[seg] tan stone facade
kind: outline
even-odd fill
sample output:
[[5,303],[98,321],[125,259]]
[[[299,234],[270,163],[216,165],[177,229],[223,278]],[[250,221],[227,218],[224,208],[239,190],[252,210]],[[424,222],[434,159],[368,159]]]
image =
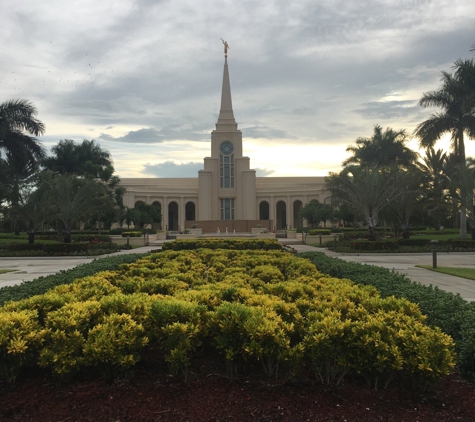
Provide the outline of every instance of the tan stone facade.
[[298,216],[299,209],[311,200],[316,199],[322,202],[325,198],[323,177],[256,177],[256,171],[250,168],[250,158],[243,156],[242,133],[237,127],[233,112],[228,68],[226,56],[224,68],[221,103],[221,108],[215,130],[211,133],[211,156],[204,158],[204,167],[198,173],[198,178],[124,178],[121,183],[126,189],[124,204],[130,208],[140,201],[160,207],[162,212],[162,228],[179,231],[201,222],[212,231],[221,225],[221,230],[235,226],[241,229],[259,221],[264,222],[263,227],[268,227],[274,230],[306,226]]

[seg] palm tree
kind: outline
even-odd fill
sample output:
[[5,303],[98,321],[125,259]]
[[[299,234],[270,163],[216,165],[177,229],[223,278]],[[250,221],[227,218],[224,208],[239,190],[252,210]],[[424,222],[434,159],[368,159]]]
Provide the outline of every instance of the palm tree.
[[104,184],[91,180],[85,180],[69,175],[56,176],[52,181],[44,182],[48,193],[49,202],[52,206],[51,217],[60,221],[64,231],[64,242],[69,243],[71,239],[71,232],[75,224],[85,220],[95,213],[95,209],[101,207],[103,202]]
[[[436,91],[425,92],[419,103],[423,107],[439,107],[443,112],[431,114],[429,118],[417,126],[415,134],[419,139],[421,147],[433,147],[436,142],[446,133],[450,133],[451,135],[453,153],[458,157],[458,162],[463,165],[466,161],[464,139],[465,133],[470,138],[475,138],[475,104],[474,87],[466,81],[467,74],[463,79],[461,75],[461,68],[458,68],[460,72],[453,75],[446,72],[442,72],[442,86]],[[475,72],[475,66],[469,68],[463,73]]]
[[12,211],[18,219],[22,220],[26,228],[28,235],[29,243],[33,245],[35,233],[42,224],[47,220],[51,213],[52,207],[48,199],[44,189],[36,189],[36,190],[26,195],[21,199],[21,203]]
[[38,136],[44,133],[45,128],[43,123],[36,118],[37,110],[28,100],[11,100],[0,104],[0,155],[8,153],[15,154],[20,150],[26,150],[30,162],[43,159],[45,155],[44,149],[34,137],[26,135],[22,132],[26,132],[31,135]]
[[19,183],[26,173],[30,173],[36,170],[39,162],[46,156],[43,148],[36,138],[30,135],[38,136],[45,132],[43,123],[36,118],[37,110],[28,100],[11,100],[0,104],[0,203],[4,200],[10,202],[13,206],[18,205],[20,196],[20,187]]
[[403,130],[396,131],[390,128],[383,131],[381,125],[375,125],[373,135],[369,138],[365,137],[361,137],[356,140],[356,146],[350,146],[345,150],[354,154],[344,161],[342,165],[359,164],[365,166],[377,167],[390,166],[407,167],[412,166],[419,155],[404,145],[407,140],[407,133]]
[[45,168],[61,174],[74,174],[83,177],[97,178],[107,182],[114,182],[114,169],[110,155],[108,151],[104,150],[93,140],[83,140],[82,143],[76,143],[70,139],[66,139],[60,141],[57,145],[52,148],[53,156],[45,159],[43,163]]
[[472,240],[475,240],[475,215],[474,210],[475,188],[475,160],[469,158],[465,164],[466,165],[456,164],[454,167],[452,175],[452,190],[454,198],[468,211],[468,218],[471,229]]
[[[466,161],[464,137],[475,138],[475,84],[469,80],[475,76],[475,66],[473,61],[460,61],[455,64],[455,75],[442,71],[441,86],[438,90],[424,93],[419,103],[422,107],[441,107],[442,112],[431,114],[429,118],[416,127],[415,134],[423,147],[432,147],[443,134],[450,133],[453,153],[458,163],[464,166]],[[460,237],[466,237],[466,212],[465,207],[462,203],[460,210]]]
[[395,216],[399,225],[403,231],[403,239],[409,239],[409,234],[410,220],[419,207],[420,208],[422,174],[416,168],[412,168],[406,171],[400,170],[393,173],[394,185],[401,187],[401,195],[397,194],[394,198],[391,198],[388,208],[391,213]]
[[332,193],[332,198],[339,199],[351,205],[354,210],[364,216],[368,227],[369,240],[375,240],[375,229],[378,223],[379,214],[389,203],[389,201],[394,199],[402,193],[402,189],[396,182],[392,171],[385,169],[381,169],[366,167],[351,166],[346,168],[339,174],[332,174],[325,178],[326,188]]
[[450,205],[447,200],[447,191],[449,187],[449,178],[447,174],[447,170],[450,156],[439,148],[436,152],[432,146],[426,149],[425,155],[420,162],[416,163],[417,169],[420,171],[422,180],[421,183],[423,185],[421,202],[431,219],[435,228],[438,229],[442,226],[442,222],[449,213]]

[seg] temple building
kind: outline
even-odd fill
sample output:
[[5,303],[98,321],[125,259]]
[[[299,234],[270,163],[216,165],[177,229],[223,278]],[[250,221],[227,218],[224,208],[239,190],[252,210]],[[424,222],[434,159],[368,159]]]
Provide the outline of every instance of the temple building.
[[306,225],[299,216],[300,209],[307,203],[314,199],[323,202],[327,195],[323,190],[324,184],[324,177],[256,177],[256,171],[250,166],[250,158],[243,155],[243,146],[242,133],[238,128],[233,112],[230,82],[226,51],[225,58],[221,98],[221,107],[215,130],[211,134],[211,156],[204,158],[203,169],[198,171],[198,178],[123,178],[120,183],[126,190],[124,197],[124,206],[133,207],[140,201],[160,207],[162,215],[162,228],[172,231],[181,231],[194,225],[202,228],[204,233],[227,230],[239,232],[251,232],[250,227],[262,226],[271,230],[280,230],[288,228],[298,228]]

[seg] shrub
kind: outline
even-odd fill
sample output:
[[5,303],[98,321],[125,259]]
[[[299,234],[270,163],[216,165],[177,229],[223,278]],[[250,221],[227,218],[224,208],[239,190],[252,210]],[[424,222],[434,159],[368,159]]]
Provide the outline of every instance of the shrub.
[[412,281],[405,276],[381,267],[343,261],[338,259],[327,257],[324,253],[314,252],[308,252],[297,255],[310,260],[320,271],[333,277],[346,278],[362,285],[369,285],[377,288],[383,298],[393,296],[400,298],[404,298],[419,305],[421,312],[427,316],[426,323],[431,327],[438,327],[445,333],[450,335],[455,340],[455,349],[457,353],[457,364],[463,376],[471,380],[475,380],[475,303],[467,303],[461,296],[446,292],[436,287],[423,285]]
[[310,236],[311,235],[329,235],[331,234],[331,230],[329,229],[313,229],[309,231]]
[[225,249],[248,250],[281,250],[282,246],[277,239],[257,239],[259,240],[233,239],[189,239],[166,243],[162,246],[162,250],[173,250],[177,251],[184,250],[192,250],[201,248],[212,249]]
[[37,312],[33,310],[20,310],[10,312],[0,311],[0,378],[8,382],[14,382],[23,367],[32,364],[38,349],[42,342],[42,332],[37,317]]
[[140,231],[125,231],[121,233],[122,237],[139,237],[143,236],[143,233]]
[[39,356],[39,365],[45,367],[50,367],[52,371],[63,379],[69,381],[71,377],[84,365],[83,348],[88,332],[95,324],[100,311],[100,304],[96,301],[87,301],[70,303],[59,309],[48,314],[45,322],[46,332],[44,336],[45,342]]
[[101,271],[112,270],[117,270],[121,264],[133,262],[139,258],[144,256],[144,254],[127,254],[97,259],[90,263],[79,265],[72,269],[60,271],[58,274],[41,277],[31,281],[26,281],[21,284],[13,286],[7,286],[0,289],[0,306],[9,301],[16,301],[36,295],[42,294],[54,287],[63,284],[71,284],[75,279],[91,275]]
[[108,378],[117,377],[128,379],[131,374],[131,369],[140,359],[140,353],[148,342],[148,338],[144,332],[143,326],[132,319],[130,315],[124,314],[112,314],[104,317],[101,323],[97,325],[89,331],[87,340],[84,345],[84,359],[87,364],[98,368]]
[[[107,376],[128,377],[146,345],[163,351],[155,356],[168,364],[173,372],[182,372],[185,376],[197,353],[204,351],[211,356],[221,356],[228,369],[228,375],[233,376],[239,371],[255,371],[260,364],[268,377],[277,376],[282,365],[296,376],[302,368],[312,368],[324,382],[338,383],[347,373],[361,373],[372,385],[387,384],[395,375],[429,386],[440,376],[448,373],[453,364],[452,340],[446,335],[423,324],[423,318],[417,306],[404,299],[382,298],[374,287],[356,285],[348,280],[323,276],[309,261],[278,250],[199,249],[179,251],[170,250],[148,256],[129,264],[122,264],[118,270],[101,272],[57,287],[44,294],[6,304],[0,311],[8,317],[23,311],[33,311],[38,328],[33,327],[32,332],[44,332],[44,346],[31,349],[40,356],[40,364],[49,367],[58,375],[69,378],[77,371],[89,368],[100,371]],[[165,289],[163,294],[154,293],[157,285]],[[18,362],[17,369],[26,363]]]
[[353,249],[360,251],[379,251],[383,250],[388,251],[393,251],[397,249],[398,245],[397,241],[395,240],[368,241],[364,240],[354,240],[349,242]]

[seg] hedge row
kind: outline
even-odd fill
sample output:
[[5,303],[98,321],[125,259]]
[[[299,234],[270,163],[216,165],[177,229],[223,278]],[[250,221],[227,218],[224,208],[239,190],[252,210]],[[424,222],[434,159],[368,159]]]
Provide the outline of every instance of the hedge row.
[[0,376],[13,381],[21,369],[33,364],[50,369],[55,375],[68,379],[83,369],[126,377],[147,347],[154,349],[157,362],[168,366],[172,372],[186,375],[196,356],[201,355],[226,367],[230,376],[255,373],[260,369],[270,378],[286,372],[295,376],[311,371],[325,384],[339,384],[348,373],[362,374],[374,388],[387,385],[395,376],[421,387],[429,386],[440,377],[449,373],[454,364],[453,343],[449,336],[427,326],[418,307],[404,299],[381,298],[375,288],[357,286],[350,281],[322,276],[309,261],[278,251],[200,249],[195,251],[169,251],[151,255],[131,264],[123,264],[119,271],[105,271],[56,288],[42,295],[6,304],[0,311]]
[[145,234],[143,233],[150,234],[155,234],[158,232],[154,229],[139,229],[141,228],[135,229],[120,228],[116,229],[113,229],[109,230],[109,235],[120,235],[124,232],[131,231],[140,231],[141,235]]
[[[71,242],[100,242],[104,243],[109,242],[110,238],[108,234],[103,234],[99,235],[97,234],[71,234]],[[35,238],[37,240],[57,240],[58,238],[57,233],[49,233],[42,235],[36,235]]]
[[322,253],[316,252],[308,252],[297,255],[309,259],[323,273],[334,277],[350,279],[357,284],[375,286],[383,297],[395,296],[397,298],[404,298],[419,305],[421,312],[427,316],[426,323],[432,327],[439,327],[444,332],[450,335],[455,340],[457,355],[457,364],[463,376],[470,380],[475,381],[475,302],[470,303],[465,301],[461,296],[446,292],[436,287],[423,285],[412,281],[405,276],[381,267],[343,261],[336,258],[331,258]]
[[329,229],[313,229],[309,231],[309,235],[329,235],[333,232]]
[[216,249],[254,250],[281,250],[282,246],[277,239],[242,239],[233,238],[229,239],[194,239],[178,240],[174,242],[163,243],[162,250],[172,250],[176,251],[185,250],[192,250],[201,248]]
[[117,270],[121,264],[134,262],[138,259],[144,256],[144,254],[126,254],[96,259],[90,263],[82,264],[72,269],[60,271],[58,274],[41,277],[31,281],[26,281],[21,284],[13,286],[7,286],[0,289],[0,306],[9,301],[16,301],[28,298],[35,295],[40,295],[57,286],[71,283],[75,280],[84,277],[89,276],[101,271]]
[[[360,251],[396,251],[400,246],[409,247],[424,247],[428,250],[433,248],[432,239],[414,238],[416,239],[393,239],[372,241],[366,240],[354,240],[350,241],[351,248]],[[462,250],[471,251],[475,250],[475,241],[471,240],[451,239],[446,241],[440,240],[436,245],[438,250],[443,251],[457,251]]]
[[143,233],[140,231],[123,231],[121,234],[122,237],[139,237],[143,236]]
[[40,256],[51,255],[55,256],[70,255],[84,255],[102,253],[106,250],[109,252],[114,250],[118,250],[118,246],[112,243],[108,244],[100,243],[64,243],[42,244],[43,243],[25,244],[15,243],[8,245],[8,251],[13,253],[30,252],[36,252],[36,255]]

